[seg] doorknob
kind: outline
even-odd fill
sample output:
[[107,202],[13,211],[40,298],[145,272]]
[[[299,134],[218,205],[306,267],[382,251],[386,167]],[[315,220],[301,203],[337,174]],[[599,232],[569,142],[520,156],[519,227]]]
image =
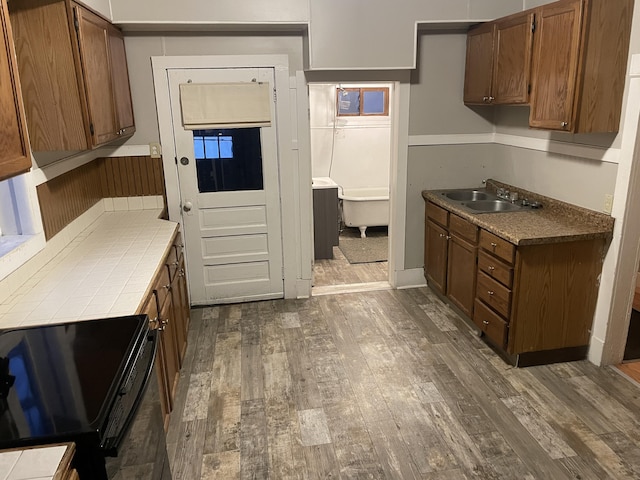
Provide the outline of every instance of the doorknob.
[[185,201],[183,205],[183,209],[186,213],[187,212],[191,211],[192,207],[193,207],[192,202],[187,201],[186,203]]

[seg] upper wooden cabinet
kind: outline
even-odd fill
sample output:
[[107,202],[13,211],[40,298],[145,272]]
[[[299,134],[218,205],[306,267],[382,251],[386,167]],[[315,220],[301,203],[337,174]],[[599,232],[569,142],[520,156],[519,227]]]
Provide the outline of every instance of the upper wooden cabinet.
[[533,13],[523,12],[497,21],[479,25],[468,31],[464,92],[464,103],[469,104],[515,104],[528,102],[529,90],[532,41]]
[[[530,104],[530,127],[565,131],[577,133],[614,132],[618,131],[627,62],[633,5],[633,0],[562,0],[472,28],[468,34],[468,40],[464,100],[466,104]],[[486,88],[487,74],[476,64],[489,61],[487,55],[478,50],[478,33],[493,31],[493,41],[485,40],[487,45],[491,44],[491,89],[482,96],[477,95],[478,88]]]
[[476,26],[468,31],[467,38],[467,43],[464,88],[464,104],[489,104],[492,94],[491,86],[492,88],[494,57],[495,27],[495,23],[487,23]]
[[0,181],[29,170],[31,166],[31,157],[30,153],[20,87],[10,24],[5,0],[0,0],[0,25],[2,33],[2,47],[0,54]]
[[80,5],[66,0],[23,0],[12,3],[9,8],[14,31],[19,70],[22,77],[27,121],[33,152],[73,152],[90,149],[135,132],[123,39],[119,31],[107,21]]
[[529,101],[531,54],[533,38],[534,15],[531,11],[510,16],[496,22],[496,35],[492,86],[493,98],[492,103],[501,104],[524,104]]
[[538,8],[537,30],[534,37],[533,77],[531,101],[530,124],[533,127],[585,133],[618,131],[626,73],[633,6],[633,0],[561,0],[561,1]]

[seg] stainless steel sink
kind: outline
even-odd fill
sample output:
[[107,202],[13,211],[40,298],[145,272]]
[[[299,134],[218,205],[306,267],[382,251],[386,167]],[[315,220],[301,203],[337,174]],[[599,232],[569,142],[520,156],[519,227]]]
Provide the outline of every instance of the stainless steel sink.
[[473,201],[465,202],[464,205],[469,208],[479,213],[502,212],[520,210],[521,208],[519,205],[511,203],[505,200],[499,199],[492,200],[485,200]]
[[459,201],[476,201],[485,200],[489,198],[489,196],[486,192],[482,192],[477,190],[457,190],[443,193],[444,196],[452,200]]
[[510,202],[497,196],[495,193],[481,189],[470,188],[466,189],[443,190],[438,192],[444,200],[472,214],[490,213],[509,212],[521,210],[523,207],[518,204]]

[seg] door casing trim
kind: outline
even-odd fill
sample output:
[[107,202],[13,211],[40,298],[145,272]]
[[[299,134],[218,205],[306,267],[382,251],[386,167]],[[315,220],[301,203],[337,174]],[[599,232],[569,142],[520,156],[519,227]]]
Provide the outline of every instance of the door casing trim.
[[[310,289],[311,244],[306,245],[308,237],[299,233],[311,230],[311,224],[301,225],[300,211],[311,211],[311,191],[310,178],[299,178],[306,173],[305,169],[299,169],[294,161],[292,144],[293,134],[288,56],[284,55],[213,55],[211,56],[157,56],[151,57],[153,77],[166,188],[168,214],[170,220],[182,223],[180,205],[181,199],[175,162],[176,150],[174,141],[169,88],[168,71],[173,69],[224,68],[273,68],[275,73],[277,143],[281,202],[280,203],[283,257],[284,298],[294,298],[300,296],[300,281],[308,280]],[[307,279],[304,278],[305,271],[297,266],[309,265]]]

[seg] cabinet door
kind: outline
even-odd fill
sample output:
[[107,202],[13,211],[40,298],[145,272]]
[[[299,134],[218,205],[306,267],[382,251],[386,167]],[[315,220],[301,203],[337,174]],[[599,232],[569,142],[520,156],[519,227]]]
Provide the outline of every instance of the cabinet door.
[[171,295],[168,294],[160,310],[159,319],[160,317],[160,342],[165,360],[164,364],[166,375],[167,387],[171,404],[172,406],[179,375],[179,365],[176,336],[176,328],[173,316],[173,309]]
[[477,247],[454,235],[452,235],[448,243],[448,261],[447,284],[447,297],[469,317],[473,318],[473,311],[475,292],[477,256]]
[[447,256],[448,232],[427,218],[425,226],[425,274],[430,286],[434,288],[444,295],[446,291]]
[[573,114],[581,30],[583,2],[579,0],[569,0],[557,2],[541,7],[536,15],[536,29],[534,41],[534,49],[530,121],[530,127],[570,131],[573,127]]
[[[158,384],[161,407],[163,412],[163,417],[167,417],[171,411],[171,398],[167,380],[166,355],[162,340],[163,331],[158,331],[158,344],[155,363],[155,368]],[[141,313],[148,315],[151,329],[159,329],[159,317],[156,294],[152,293],[147,300],[143,308]]]
[[81,7],[76,5],[73,10],[78,23],[78,37],[84,82],[86,94],[92,143],[94,147],[118,138],[116,126],[115,108],[113,101],[113,88],[110,70],[110,51],[108,37],[109,24],[103,19]]
[[533,35],[533,29],[534,13],[524,13],[496,22],[496,42],[492,89],[493,103],[500,104],[520,104],[527,103],[529,99],[530,76]]
[[111,70],[113,86],[114,102],[116,114],[116,133],[119,135],[126,135],[134,133],[135,129],[133,112],[125,48],[124,39],[121,32],[111,25],[108,31],[109,37],[109,44],[111,63]]
[[0,54],[0,181],[26,171],[31,167],[31,160],[21,94],[12,36],[6,2],[2,0],[0,4],[0,17],[3,45]]
[[465,69],[464,92],[464,104],[483,104],[490,103],[492,94],[493,64],[493,59],[495,35],[495,23],[486,23],[472,29],[467,33],[467,45]]
[[[183,291],[181,287],[182,279],[180,275],[180,266],[178,266],[178,270],[171,283],[172,311],[174,321],[177,352],[177,357],[180,367],[182,363],[186,349],[187,344],[186,333],[186,326],[187,318],[185,318],[184,309]],[[182,268],[184,268],[184,263],[182,263]]]

